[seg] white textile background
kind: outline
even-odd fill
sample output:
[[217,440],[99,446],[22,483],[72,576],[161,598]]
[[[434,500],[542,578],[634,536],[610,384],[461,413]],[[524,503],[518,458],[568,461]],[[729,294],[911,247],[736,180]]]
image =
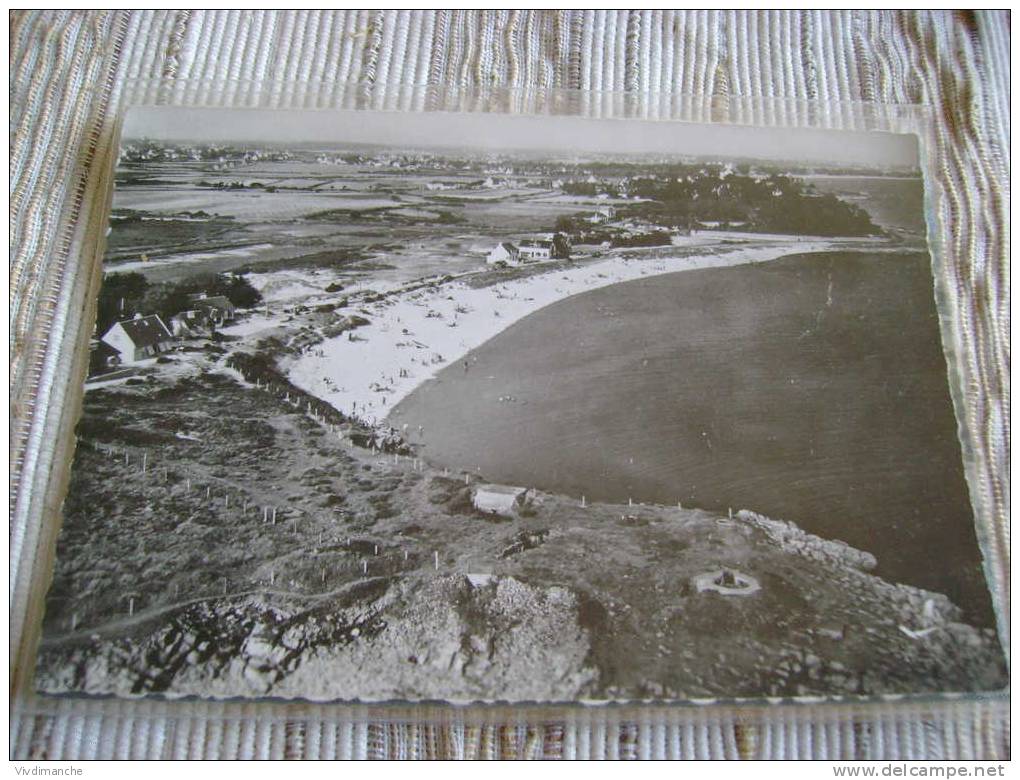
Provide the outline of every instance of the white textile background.
[[416,88],[462,89],[481,96],[509,88],[524,96],[555,90],[608,91],[690,101],[708,111],[728,98],[927,105],[933,111],[934,131],[929,150],[937,201],[948,312],[953,317],[972,494],[988,515],[979,530],[1000,618],[1000,636],[1008,648],[1009,511],[1009,15],[1005,12],[486,11],[14,11],[10,17],[10,108],[11,676],[11,756],[47,758],[186,757],[452,757],[1001,758],[1009,755],[1009,705],[1001,698],[774,707],[628,708],[591,711],[562,708],[499,709],[399,708],[154,701],[39,700],[28,693],[40,591],[46,586],[67,451],[55,432],[66,430],[76,402],[67,380],[76,368],[75,346],[87,330],[85,296],[94,275],[90,250],[104,227],[93,206],[100,198],[96,174],[109,158],[115,121],[127,104],[139,100],[243,103],[265,98],[258,84],[275,83],[274,104],[422,110]]

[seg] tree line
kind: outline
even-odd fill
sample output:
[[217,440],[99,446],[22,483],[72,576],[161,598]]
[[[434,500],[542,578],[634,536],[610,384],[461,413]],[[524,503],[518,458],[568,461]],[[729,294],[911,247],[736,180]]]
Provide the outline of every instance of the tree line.
[[618,219],[639,218],[660,226],[686,228],[695,226],[700,222],[740,223],[745,230],[782,233],[797,233],[828,236],[851,236],[878,235],[882,232],[864,209],[830,194],[819,192],[801,180],[781,174],[758,176],[732,170],[706,170],[681,176],[633,178],[619,184],[584,182],[567,182],[562,189],[569,194],[590,196],[604,193],[612,197],[624,195],[641,200],[617,207]]

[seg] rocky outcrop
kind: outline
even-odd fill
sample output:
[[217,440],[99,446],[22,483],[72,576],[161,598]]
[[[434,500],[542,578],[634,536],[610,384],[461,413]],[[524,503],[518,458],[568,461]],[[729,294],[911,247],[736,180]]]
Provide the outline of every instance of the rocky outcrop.
[[589,647],[588,638],[577,622],[578,598],[565,588],[530,586],[510,576],[488,579],[454,575],[397,587],[384,614],[386,629],[345,651],[325,648],[309,657],[299,670],[276,688],[276,694],[329,699],[353,695],[363,700],[391,699],[403,692],[417,691],[414,699],[485,699],[498,697],[498,692],[512,692],[513,700],[566,701],[576,698],[597,675],[584,664]]
[[825,561],[835,565],[852,567],[864,571],[873,571],[877,565],[877,560],[871,553],[854,548],[840,540],[828,540],[806,532],[793,523],[782,520],[776,520],[748,510],[741,510],[736,514],[737,518],[763,531],[767,537],[778,545],[785,551],[820,561]]
[[93,636],[88,642],[65,651],[58,646],[44,650],[39,681],[41,689],[56,693],[70,689],[103,694],[238,695],[299,697],[320,700],[382,700],[395,698],[486,699],[496,691],[514,692],[514,699],[573,700],[598,675],[584,664],[590,645],[578,622],[578,598],[564,587],[534,587],[511,577],[449,575],[423,579],[378,582],[362,587],[358,598],[340,599],[328,606],[300,609],[255,598],[199,604],[181,610],[162,627],[139,642]]

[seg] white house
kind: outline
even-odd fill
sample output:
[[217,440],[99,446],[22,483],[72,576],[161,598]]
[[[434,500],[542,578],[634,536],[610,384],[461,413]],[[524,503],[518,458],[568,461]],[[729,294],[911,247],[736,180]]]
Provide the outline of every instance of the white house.
[[133,363],[146,359],[166,350],[173,342],[173,336],[158,315],[143,316],[138,313],[133,319],[117,322],[102,336],[102,340],[119,352],[121,363]]
[[591,215],[585,218],[587,222],[594,224],[604,224],[610,222],[616,218],[616,209],[612,206],[601,206]]
[[533,241],[522,241],[519,248],[521,260],[545,260],[550,259],[553,255],[553,242],[546,240],[537,240]]
[[526,488],[493,484],[482,484],[475,487],[472,498],[474,507],[480,511],[492,514],[510,516],[514,514],[515,509],[523,505],[528,491]]
[[543,239],[524,241],[520,242],[521,260],[569,259],[571,255],[571,245],[569,236],[561,232],[549,234]]
[[521,258],[521,251],[513,243],[507,242],[502,242],[489,252],[487,259],[487,263],[492,264],[499,262],[504,262],[508,264],[517,264]]

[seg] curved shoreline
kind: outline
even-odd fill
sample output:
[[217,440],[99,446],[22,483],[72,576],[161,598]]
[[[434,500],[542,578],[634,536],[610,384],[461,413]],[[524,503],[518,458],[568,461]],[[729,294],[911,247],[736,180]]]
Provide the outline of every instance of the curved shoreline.
[[861,239],[826,239],[788,237],[748,246],[733,246],[721,243],[705,247],[709,252],[690,256],[635,258],[618,256],[482,287],[471,287],[461,280],[397,294],[363,307],[371,323],[358,329],[354,341],[346,335],[329,339],[283,366],[294,384],[343,412],[370,421],[382,421],[397,404],[426,381],[513,324],[536,311],[579,293],[635,279],[683,271],[772,261],[788,255],[841,250],[862,243]]

